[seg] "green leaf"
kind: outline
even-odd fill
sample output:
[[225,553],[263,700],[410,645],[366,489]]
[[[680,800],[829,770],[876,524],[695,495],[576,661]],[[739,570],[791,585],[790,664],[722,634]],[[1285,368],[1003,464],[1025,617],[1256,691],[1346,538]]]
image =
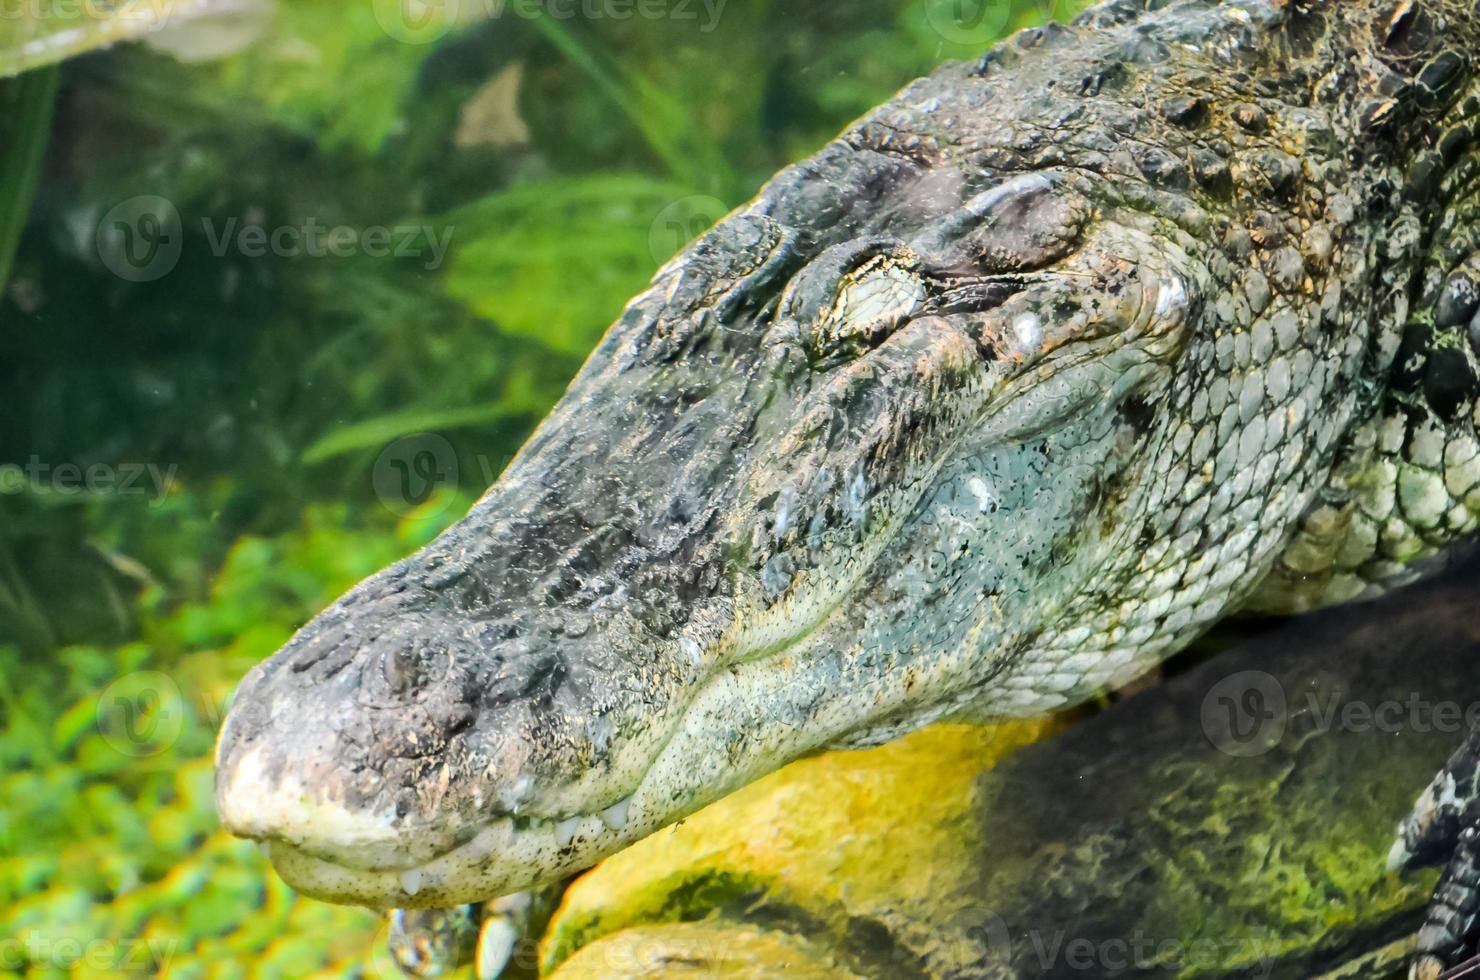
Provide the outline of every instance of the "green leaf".
[[548,16],[534,18],[534,24],[561,53],[585,74],[643,136],[653,151],[665,164],[671,176],[691,186],[733,186],[734,175],[718,145],[709,139],[677,100],[624,64],[602,56],[592,47],[558,21]]
[[682,185],[630,175],[597,175],[547,180],[496,193],[447,217],[443,222],[454,229],[452,256],[444,279],[448,293],[510,334],[536,339],[562,354],[586,355],[629,298],[644,288],[656,267],[695,232],[722,215],[724,206],[714,199],[691,193]]
[[353,452],[371,448],[379,448],[403,436],[415,433],[452,429],[485,424],[501,420],[510,414],[509,406],[501,402],[450,409],[413,409],[380,416],[340,427],[314,442],[302,454],[303,463],[310,465]]
[[0,159],[0,293],[4,290],[39,179],[42,160],[49,140],[58,73],[55,66],[32,72],[0,85],[0,145],[7,146],[7,151]]
[[455,26],[449,21],[463,5],[473,14],[484,11],[483,4],[426,4],[429,19],[419,32],[398,21],[401,3],[384,0],[350,3],[280,2],[272,31],[259,42],[215,66],[216,83],[228,106],[233,103],[260,106],[272,120],[292,131],[313,134],[322,147],[330,151],[354,150],[373,155],[416,107],[407,105],[423,61],[437,48],[434,42]]

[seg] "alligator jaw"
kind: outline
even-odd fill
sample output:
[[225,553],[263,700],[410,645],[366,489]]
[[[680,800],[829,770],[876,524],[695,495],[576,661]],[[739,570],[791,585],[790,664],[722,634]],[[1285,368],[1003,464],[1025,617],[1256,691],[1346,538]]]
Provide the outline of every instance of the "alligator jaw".
[[[701,687],[635,790],[598,812],[545,817],[530,814],[484,818],[457,835],[461,842],[429,855],[406,850],[414,837],[396,813],[347,809],[304,787],[267,777],[250,751],[235,760],[219,798],[222,822],[237,835],[257,839],[284,880],[303,893],[326,900],[377,907],[451,907],[553,881],[635,841],[808,751],[837,740],[869,718],[891,691],[883,684],[866,700],[835,703],[823,714],[814,710],[839,672],[839,658],[808,638],[786,651],[727,668]],[[745,745],[742,765],[736,765],[735,745]]]

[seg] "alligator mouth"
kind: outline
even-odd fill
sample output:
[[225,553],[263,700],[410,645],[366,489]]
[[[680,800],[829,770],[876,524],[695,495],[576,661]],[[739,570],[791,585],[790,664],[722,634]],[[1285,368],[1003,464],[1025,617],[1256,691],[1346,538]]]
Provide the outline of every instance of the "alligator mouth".
[[[793,648],[807,645],[810,634],[773,655],[716,669],[681,710],[634,788],[615,803],[596,811],[563,816],[498,814],[422,832],[389,812],[354,811],[302,786],[285,785],[261,772],[251,748],[236,760],[219,806],[223,823],[236,835],[256,840],[281,877],[298,891],[324,900],[375,907],[440,908],[472,902],[553,881],[595,862],[794,757],[802,740],[815,744],[820,732],[813,723],[805,736],[801,727],[810,705],[815,704],[827,671],[797,669],[809,656],[793,656]],[[743,765],[737,766],[725,750],[739,739],[751,744]]]
[[280,837],[269,837],[258,843],[285,882],[301,892],[339,902],[379,907],[442,908],[480,900],[509,891],[506,868],[549,865],[556,855],[561,863],[582,861],[582,855],[603,853],[620,834],[605,823],[600,815],[562,820],[504,817],[484,826],[468,841],[425,861],[398,868],[366,868],[319,856]]
[[234,769],[221,814],[224,824],[236,835],[255,840],[286,882],[304,893],[333,901],[380,907],[446,907],[505,893],[515,876],[527,877],[530,868],[554,868],[552,879],[567,865],[594,862],[600,854],[621,845],[630,824],[632,795],[596,813],[557,818],[528,814],[495,816],[479,823],[423,832],[386,812],[354,811],[295,786],[266,782],[256,766],[256,755],[249,750]]

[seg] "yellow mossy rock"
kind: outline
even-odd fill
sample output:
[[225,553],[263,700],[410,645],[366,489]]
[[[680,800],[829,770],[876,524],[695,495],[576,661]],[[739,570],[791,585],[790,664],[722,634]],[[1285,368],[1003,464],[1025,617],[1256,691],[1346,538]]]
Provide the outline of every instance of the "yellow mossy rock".
[[611,934],[581,949],[560,967],[559,980],[609,980],[613,977],[636,978],[770,978],[782,976],[796,980],[855,980],[857,975],[835,964],[794,936],[743,926],[721,927],[703,923],[647,925]]
[[[576,952],[622,930],[636,930],[652,941],[670,934],[651,930],[652,925],[705,919],[705,936],[722,929],[727,944],[745,927],[740,918],[770,924],[852,959],[844,967],[869,975],[890,967],[892,955],[914,959],[952,936],[938,924],[955,915],[965,934],[973,930],[973,896],[980,870],[971,860],[942,860],[940,856],[967,853],[980,846],[981,794],[990,791],[978,777],[1014,750],[1041,738],[1063,723],[1042,719],[995,726],[939,725],[871,750],[829,753],[796,762],[617,854],[571,885],[542,943],[542,972],[563,979],[594,974],[567,971],[578,967]],[[875,941],[886,934],[904,940],[905,949]]]

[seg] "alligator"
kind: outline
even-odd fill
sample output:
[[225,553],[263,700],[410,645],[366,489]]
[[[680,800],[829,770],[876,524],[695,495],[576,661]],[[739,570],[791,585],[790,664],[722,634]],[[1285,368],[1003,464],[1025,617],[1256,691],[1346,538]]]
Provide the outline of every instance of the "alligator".
[[[1136,679],[1232,612],[1297,612],[1383,594],[1443,563],[1476,536],[1480,493],[1480,7],[1468,0],[1110,0],[1073,22],[1022,31],[971,63],[949,63],[868,114],[810,159],[787,169],[662,268],[607,333],[557,406],[473,509],[423,550],[358,584],[243,680],[218,739],[216,804],[227,829],[261,842],[282,878],[309,896],[381,907],[448,907],[556,881],[796,758],[825,749],[874,745],[937,720],[998,720],[1059,710]],[[1461,955],[1476,902],[1474,739],[1403,823],[1394,863],[1449,862],[1421,939],[1423,976]]]

